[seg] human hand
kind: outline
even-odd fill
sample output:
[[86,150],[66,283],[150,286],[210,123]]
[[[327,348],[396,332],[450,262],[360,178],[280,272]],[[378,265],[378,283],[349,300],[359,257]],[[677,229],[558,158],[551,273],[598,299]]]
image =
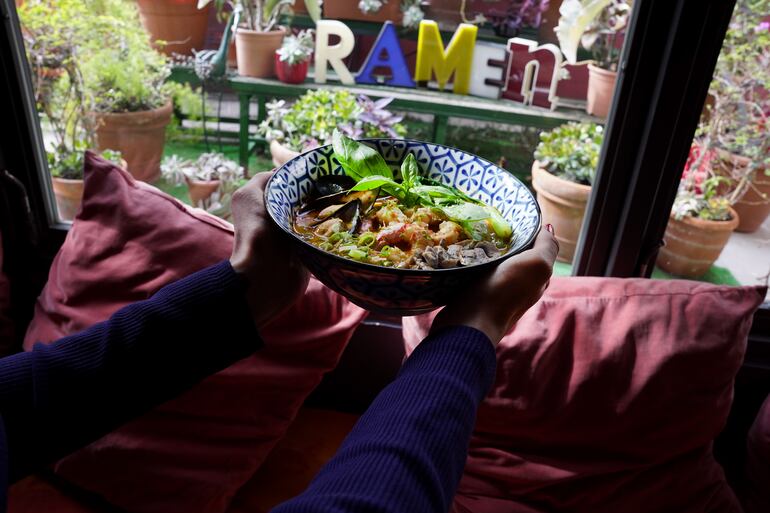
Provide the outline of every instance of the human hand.
[[435,332],[443,327],[461,325],[469,326],[478,329],[487,335],[495,346],[524,313],[539,300],[548,285],[558,251],[558,244],[554,236],[552,226],[548,225],[545,230],[541,230],[532,249],[523,252],[506,260],[490,273],[477,282],[472,283],[439,313],[434,320],[431,331]]
[[273,173],[262,172],[253,177],[246,185],[235,192],[232,199],[232,210],[235,229],[235,238],[234,247],[230,262],[234,270],[244,276],[248,282],[247,299],[257,327],[261,328],[301,297],[308,285],[309,274],[296,257],[288,241],[269,220],[264,201],[264,191],[268,180]]

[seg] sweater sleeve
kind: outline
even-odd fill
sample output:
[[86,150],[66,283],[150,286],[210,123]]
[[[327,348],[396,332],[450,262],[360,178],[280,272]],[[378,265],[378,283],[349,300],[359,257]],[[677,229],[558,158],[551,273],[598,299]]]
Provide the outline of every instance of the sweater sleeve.
[[204,378],[251,354],[262,344],[247,307],[244,295],[246,283],[227,262],[222,262],[164,287],[149,299],[126,306],[118,311],[108,320],[48,345],[38,344],[29,352],[17,354],[0,360],[0,412],[5,429],[5,448],[7,452],[7,473],[12,482],[37,468],[95,440],[120,425],[166,400],[173,398]]
[[319,473],[303,494],[275,508],[272,513],[401,513],[405,512],[446,513],[449,509],[464,468],[469,440],[474,425],[477,407],[487,392],[494,378],[496,364],[494,348],[485,334],[468,327],[452,327],[429,337],[421,343],[405,363],[397,378],[381,392],[350,433],[336,455]]

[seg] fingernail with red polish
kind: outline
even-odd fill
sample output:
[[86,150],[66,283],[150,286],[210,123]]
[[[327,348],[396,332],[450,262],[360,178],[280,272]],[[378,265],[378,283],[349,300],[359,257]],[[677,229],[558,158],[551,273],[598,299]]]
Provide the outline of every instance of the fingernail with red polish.
[[553,235],[555,235],[555,232],[553,227],[552,224],[548,223],[550,224],[546,224],[546,230]]

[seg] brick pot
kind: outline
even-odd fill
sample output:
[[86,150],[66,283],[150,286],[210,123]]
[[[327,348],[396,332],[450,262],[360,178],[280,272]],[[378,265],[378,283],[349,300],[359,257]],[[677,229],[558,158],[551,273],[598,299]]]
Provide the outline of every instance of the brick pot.
[[188,192],[192,205],[196,207],[202,207],[203,202],[209,198],[220,187],[220,180],[197,180],[184,177],[188,187]]
[[56,177],[52,177],[52,182],[55,195],[58,212],[61,219],[69,221],[74,219],[79,210],[82,201],[84,186],[84,179],[67,179]]
[[764,169],[760,169],[755,171],[752,177],[751,185],[740,199],[733,207],[738,214],[740,221],[736,231],[741,232],[752,233],[758,230],[770,214],[770,176],[766,175]]
[[120,151],[123,158],[127,163],[127,169],[136,179],[148,182],[154,182],[160,175],[160,163],[165,142],[165,129],[171,120],[172,110],[172,105],[170,101],[164,106],[157,109],[146,111],[122,113],[97,113],[97,128],[96,133],[98,150],[103,151],[108,149]]
[[573,259],[584,216],[591,191],[591,187],[566,180],[558,177],[545,170],[537,160],[532,165],[532,183],[537,195],[537,199],[542,211],[543,224],[552,223],[560,248],[557,260],[564,262],[571,263]]
[[259,32],[238,27],[235,33],[237,66],[239,75],[258,78],[265,78],[274,76],[274,54],[280,47],[286,33],[286,29],[282,27],[268,32]]
[[[138,0],[139,11],[142,23],[149,34],[153,43],[159,50],[169,56],[173,53],[191,55],[193,49],[202,50],[204,46],[211,4],[202,9],[197,9],[197,0]],[[157,40],[166,41],[164,45],[155,45]]]
[[588,66],[589,72],[588,88],[586,109],[587,113],[602,118],[606,118],[611,105],[618,73],[589,64]]
[[705,274],[718,258],[739,222],[738,214],[730,208],[731,219],[727,221],[710,221],[688,216],[678,220],[671,216],[664,236],[665,246],[660,250],[657,263],[660,268],[671,274],[688,278],[697,278]]

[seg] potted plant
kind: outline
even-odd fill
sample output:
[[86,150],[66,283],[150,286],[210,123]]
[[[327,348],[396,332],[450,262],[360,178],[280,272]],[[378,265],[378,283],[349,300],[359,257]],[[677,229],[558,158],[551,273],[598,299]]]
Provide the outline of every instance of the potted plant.
[[[93,103],[83,79],[78,50],[82,27],[78,22],[88,15],[87,7],[81,2],[61,2],[58,6],[47,3],[30,1],[21,6],[19,11],[31,73],[37,108],[44,128],[46,152],[59,215],[64,220],[72,220],[79,209],[83,194],[83,156],[86,149],[95,148],[93,109]],[[103,155],[121,164],[120,153],[105,150]]]
[[768,118],[770,114],[770,54],[767,50],[770,46],[770,22],[764,20],[770,11],[770,0],[742,1],[737,2],[723,45],[709,90],[709,99],[696,135],[706,149],[713,148],[727,154],[721,158],[723,165],[718,168],[719,174],[730,179],[732,189],[728,199],[739,216],[740,222],[735,231],[750,232],[756,231],[770,214],[770,138],[767,134]]
[[210,5],[206,5],[202,9],[198,9],[198,0],[137,0],[142,23],[145,28],[151,36],[151,40],[157,49],[169,56],[173,54],[192,55],[194,50],[203,50],[209,18]]
[[555,30],[562,51],[569,63],[576,63],[578,46],[582,45],[586,49],[591,51],[594,61],[589,67],[589,77],[586,109],[588,113],[606,119],[612,99],[617,77],[617,67],[623,33],[626,27],[630,12],[631,0],[564,0],[560,8],[560,18]]
[[203,153],[195,160],[186,160],[174,155],[169,156],[164,159],[161,165],[162,176],[171,183],[177,185],[186,184],[192,205],[196,207],[205,208],[209,205],[209,200],[215,192],[219,191],[223,188],[228,189],[230,183],[238,183],[243,174],[241,166],[220,153]]
[[558,260],[565,262],[572,262],[596,170],[603,137],[603,126],[592,123],[579,123],[571,122],[540,134],[540,141],[534,153],[535,160],[532,167],[532,183],[542,210],[543,222],[554,226],[560,248]]
[[362,21],[376,23],[382,23],[386,21],[391,21],[395,24],[411,29],[417,28],[420,22],[425,16],[422,6],[424,2],[420,0],[335,0],[327,2],[324,6],[324,14],[326,18]]
[[281,100],[268,103],[266,119],[259,125],[259,133],[269,141],[274,164],[278,167],[303,151],[321,145],[330,143],[334,129],[338,128],[351,137],[403,137],[406,131],[401,122],[404,117],[394,114],[385,108],[393,99],[385,98],[374,101],[363,95],[358,97],[345,90],[336,90],[321,89],[313,91],[308,91],[289,107]]
[[306,78],[308,70],[309,62],[314,50],[313,30],[302,30],[296,35],[289,35],[283,41],[281,48],[276,51],[275,58],[275,70],[279,80],[286,83],[293,84],[298,84],[304,82]]
[[[239,25],[236,30],[235,36],[238,73],[243,76],[260,78],[274,76],[274,54],[280,47],[286,33],[286,28],[278,25],[282,15],[290,11],[296,0],[199,0],[198,6],[202,8],[208,5],[213,1],[221,11],[225,4],[242,11]],[[320,17],[320,2],[316,0],[303,0],[312,19],[316,22]]]
[[731,208],[729,199],[720,185],[730,180],[715,171],[715,167],[720,165],[721,158],[717,150],[706,148],[697,142],[692,146],[689,158],[685,166],[664,238],[665,244],[658,254],[657,265],[663,270],[674,275],[692,278],[700,277],[707,272],[720,255],[730,236],[739,223],[739,215]]

